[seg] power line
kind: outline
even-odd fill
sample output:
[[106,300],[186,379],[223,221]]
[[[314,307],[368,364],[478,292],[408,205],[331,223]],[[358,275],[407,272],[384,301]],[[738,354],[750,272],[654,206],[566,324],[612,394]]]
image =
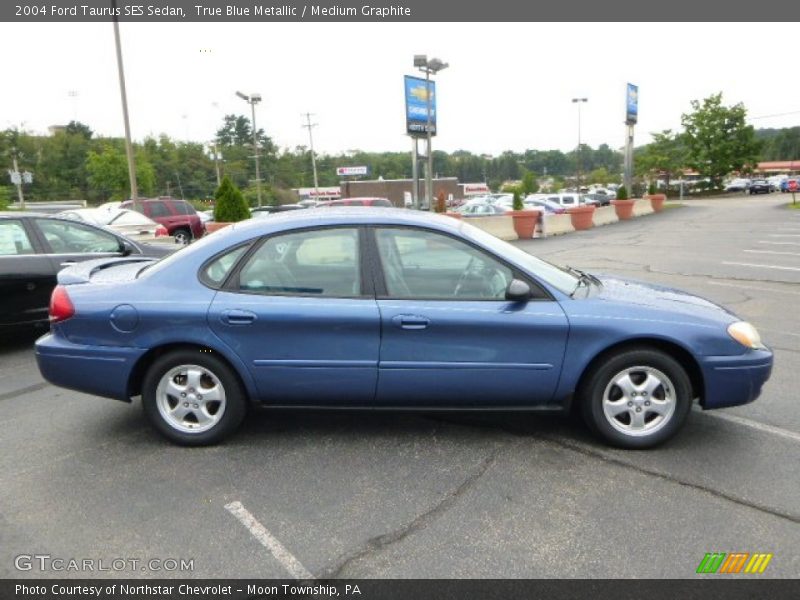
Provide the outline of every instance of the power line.
[[781,113],[751,117],[748,117],[749,120],[753,120],[785,116],[796,114],[800,114],[800,110],[796,110],[798,111],[793,111]]

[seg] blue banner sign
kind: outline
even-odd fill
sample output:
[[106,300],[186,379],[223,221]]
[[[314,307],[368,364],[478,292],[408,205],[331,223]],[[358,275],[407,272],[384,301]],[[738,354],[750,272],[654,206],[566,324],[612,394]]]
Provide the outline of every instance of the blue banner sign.
[[638,86],[630,83],[627,84],[626,103],[626,124],[633,124],[637,123],[638,117]]
[[407,133],[412,135],[423,136],[427,135],[428,115],[428,94],[430,94],[430,114],[431,135],[436,135],[436,106],[435,83],[431,80],[426,88],[426,80],[419,77],[405,76],[405,100]]

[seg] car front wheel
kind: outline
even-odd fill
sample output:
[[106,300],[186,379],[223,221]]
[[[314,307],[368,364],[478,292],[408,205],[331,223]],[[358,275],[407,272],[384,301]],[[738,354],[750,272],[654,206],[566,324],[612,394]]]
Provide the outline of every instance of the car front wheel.
[[206,350],[186,350],[169,353],[156,360],[147,372],[142,385],[142,400],[144,412],[149,420],[158,431],[173,442],[183,445],[208,445],[217,443],[232,433],[243,420],[246,410],[245,394],[235,374],[226,363]]
[[590,428],[611,444],[619,447],[635,449],[649,448],[662,443],[674,436],[685,422],[692,404],[692,390],[689,378],[684,368],[672,357],[660,351],[642,348],[626,351],[611,358],[593,369],[588,375],[579,393],[584,418]]

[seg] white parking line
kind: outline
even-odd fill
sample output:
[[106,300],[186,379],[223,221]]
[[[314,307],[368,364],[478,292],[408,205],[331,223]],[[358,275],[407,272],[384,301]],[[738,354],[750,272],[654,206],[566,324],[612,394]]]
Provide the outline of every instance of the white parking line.
[[796,295],[800,296],[800,292],[796,291],[779,289],[768,287],[746,286],[748,285],[731,284],[727,283],[710,281],[707,285],[712,285],[726,287],[737,288],[761,291],[783,293],[792,295]]
[[255,518],[238,500],[225,505],[225,509],[238,519],[261,544],[269,551],[296,580],[309,580],[314,579],[313,575],[263,526]]
[[800,234],[787,234],[784,233],[780,234],[768,234],[768,237],[800,237]]
[[770,251],[772,250],[744,250],[745,253],[769,254],[774,255],[783,255],[796,256],[800,256],[800,253],[794,252]]
[[776,245],[781,245],[800,246],[800,242],[793,242],[773,241],[758,241],[757,243],[761,244]]
[[715,418],[731,422],[763,432],[779,436],[796,442],[800,442],[800,433],[768,425],[760,422],[730,414],[718,413],[703,410],[703,414]]
[[792,267],[773,265],[769,265],[749,263],[733,262],[724,261],[720,264],[728,265],[771,269],[781,270],[796,271],[800,271],[800,267]]

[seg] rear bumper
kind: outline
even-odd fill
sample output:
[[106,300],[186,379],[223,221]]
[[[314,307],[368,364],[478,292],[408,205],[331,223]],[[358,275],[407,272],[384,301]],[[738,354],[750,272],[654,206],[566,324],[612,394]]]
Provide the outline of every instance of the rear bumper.
[[705,384],[705,392],[702,403],[703,409],[713,409],[746,404],[755,400],[760,394],[763,386],[770,377],[773,364],[773,353],[767,350],[751,350],[739,356],[705,357],[700,361]]
[[49,333],[35,341],[35,353],[38,366],[43,377],[54,385],[86,393],[125,401],[129,401],[128,390],[128,382],[135,364],[147,350],[136,348],[101,346],[89,346],[74,344],[60,336]]

